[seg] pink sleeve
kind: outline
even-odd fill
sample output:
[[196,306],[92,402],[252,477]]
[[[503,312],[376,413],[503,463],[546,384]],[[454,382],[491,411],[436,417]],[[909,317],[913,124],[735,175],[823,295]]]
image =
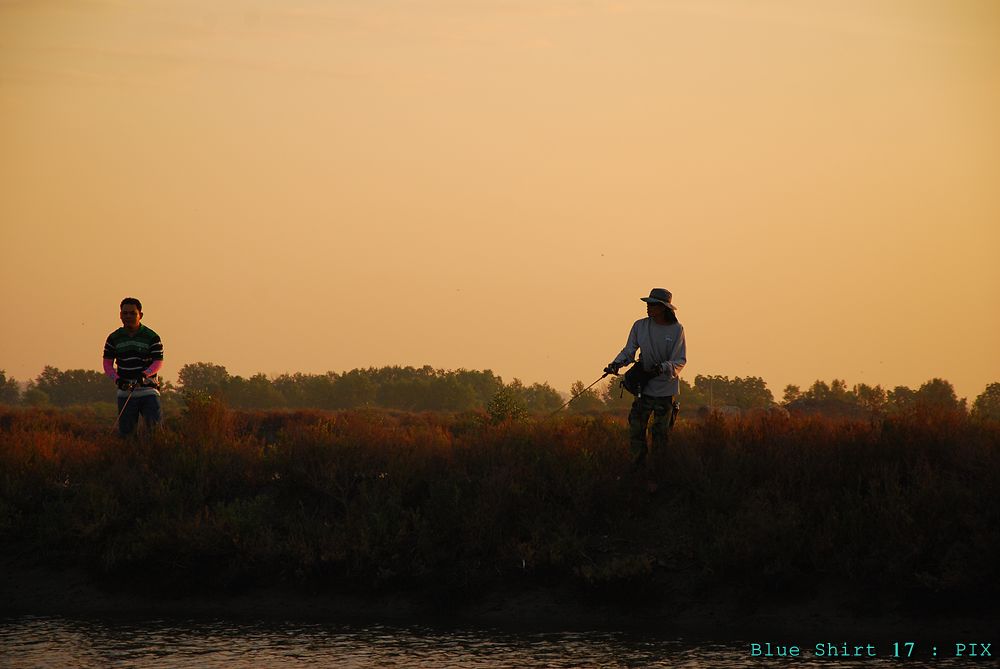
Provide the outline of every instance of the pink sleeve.
[[157,374],[163,365],[163,360],[154,360],[150,366],[143,372],[145,376],[149,377]]
[[114,381],[117,381],[118,375],[114,368],[114,359],[103,358],[103,366],[105,374]]

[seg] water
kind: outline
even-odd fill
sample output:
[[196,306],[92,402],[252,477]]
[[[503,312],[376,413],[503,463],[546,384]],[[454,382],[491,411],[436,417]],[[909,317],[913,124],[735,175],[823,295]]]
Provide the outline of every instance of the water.
[[[56,617],[21,617],[0,621],[0,667],[22,669],[71,667],[80,669],[103,668],[170,669],[348,667],[692,667],[807,667],[944,667],[969,666],[971,661],[948,658],[893,659],[888,657],[848,659],[840,658],[763,659],[751,657],[747,640],[720,643],[656,637],[648,633],[598,632],[527,633],[485,629],[446,629],[418,626],[393,627],[376,625],[356,626],[294,622],[251,622],[227,620],[150,620],[138,622],[69,619]],[[891,645],[883,644],[878,650],[884,655],[891,653]]]

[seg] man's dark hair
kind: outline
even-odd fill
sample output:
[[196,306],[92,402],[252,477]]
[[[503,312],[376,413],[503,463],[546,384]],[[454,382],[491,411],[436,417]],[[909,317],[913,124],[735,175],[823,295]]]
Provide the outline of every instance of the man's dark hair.
[[142,312],[142,307],[141,303],[137,298],[131,297],[127,297],[122,300],[120,305],[120,309],[124,307],[127,304],[134,304],[139,312]]
[[669,308],[665,308],[665,317],[668,325],[674,324],[678,322],[675,312]]

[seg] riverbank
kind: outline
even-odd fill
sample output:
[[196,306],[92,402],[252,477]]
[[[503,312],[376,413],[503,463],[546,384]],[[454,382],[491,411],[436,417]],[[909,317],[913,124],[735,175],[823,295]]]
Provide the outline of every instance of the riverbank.
[[770,415],[677,423],[669,448],[640,473],[629,472],[626,425],[616,416],[584,416],[494,424],[479,415],[393,414],[374,412],[240,413],[212,404],[196,406],[152,437],[128,442],[51,412],[0,412],[0,566],[4,566],[3,607],[24,612],[108,615],[117,610],[169,615],[235,615],[242,609],[261,614],[425,618],[444,616],[491,624],[509,622],[582,626],[663,624],[740,632],[760,620],[776,631],[785,626],[884,628],[894,620],[994,620],[1000,588],[1000,429],[959,414],[887,416],[865,421]]
[[276,587],[231,594],[152,595],[100,586],[81,570],[60,570],[7,563],[0,565],[0,619],[28,616],[133,620],[164,619],[328,622],[341,624],[364,625],[468,627],[534,631],[637,630],[690,639],[721,640],[747,639],[789,642],[853,640],[882,641],[905,639],[920,642],[975,640],[990,642],[1000,629],[1000,611],[986,607],[974,612],[953,608],[944,612],[926,609],[863,611],[838,588],[824,588],[822,592],[798,601],[764,599],[742,603],[719,592],[706,599],[649,601],[634,605],[623,602],[601,602],[571,586],[537,586],[518,590],[495,588],[459,602],[443,602],[431,592],[353,594],[312,592]]

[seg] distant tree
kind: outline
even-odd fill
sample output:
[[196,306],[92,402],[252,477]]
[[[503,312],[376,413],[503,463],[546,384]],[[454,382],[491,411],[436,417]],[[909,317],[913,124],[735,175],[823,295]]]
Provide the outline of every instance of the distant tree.
[[420,368],[395,366],[389,367],[356,369],[340,374],[329,372],[322,374],[283,374],[271,380],[271,385],[281,396],[286,406],[301,408],[342,409],[364,406],[375,406],[412,411],[462,411],[484,407],[502,385],[502,381],[488,370],[483,372],[462,369],[453,371],[438,369],[426,365]]
[[523,402],[525,401],[526,389],[523,383],[519,378],[515,377],[510,383],[504,385],[504,387]]
[[284,406],[296,408],[305,408],[309,406],[304,390],[305,390],[303,380],[306,376],[301,373],[289,374],[285,373],[276,377],[271,380],[272,385],[283,397]]
[[817,380],[806,390],[800,392],[797,386],[786,386],[784,406],[791,411],[809,414],[817,414],[829,416],[852,417],[859,418],[865,416],[865,409],[860,405],[855,391],[859,386],[849,390],[845,381],[841,379],[834,379],[828,384],[822,380]]
[[765,409],[774,404],[774,396],[767,387],[767,383],[760,376],[748,376],[741,379],[738,375],[735,380],[739,389],[738,401],[737,406],[743,409]]
[[799,387],[800,386],[789,384],[784,389],[783,393],[782,404],[788,404],[794,402],[802,397],[802,392]]
[[353,370],[342,375],[331,372],[323,374],[283,374],[271,380],[273,388],[282,395],[284,406],[296,408],[335,409],[351,408],[373,403],[375,391],[369,370]]
[[230,378],[228,371],[224,366],[203,362],[185,364],[178,372],[178,381],[183,393],[203,393],[213,396],[222,395]]
[[953,410],[966,410],[966,400],[959,400],[951,383],[939,378],[934,378],[921,385],[914,396],[918,406],[931,407]]
[[481,371],[472,370],[468,370],[460,368],[454,372],[457,378],[461,380],[471,388],[476,398],[476,406],[480,406],[485,407],[486,404],[503,385],[502,379],[496,375],[489,369]]
[[803,398],[816,401],[824,401],[831,398],[831,390],[829,385],[825,382],[821,380],[816,380],[812,386],[803,393]]
[[340,408],[355,408],[374,404],[377,394],[377,387],[370,374],[366,374],[365,370],[354,369],[336,378],[333,385],[333,395],[336,406]]
[[[682,376],[679,380],[679,385],[680,397],[677,399],[685,406],[695,408],[708,405],[708,397],[699,389],[687,382]],[[626,392],[626,397],[629,395]]]
[[226,382],[223,393],[226,401],[232,407],[248,409],[270,409],[283,407],[284,399],[280,392],[274,387],[264,374],[259,373],[247,380],[239,376],[230,377]]
[[852,402],[854,398],[852,396],[846,385],[846,381],[839,379],[834,379],[831,383],[829,389],[829,398],[839,401],[846,402]]
[[879,385],[873,387],[865,384],[857,384],[852,388],[852,393],[858,405],[864,409],[874,412],[882,412],[886,407],[888,400],[886,391]]
[[912,410],[916,405],[916,392],[910,388],[905,386],[898,386],[887,392],[887,408],[894,412],[903,412]]
[[501,380],[490,371],[472,372],[462,369],[455,371],[439,370],[426,365],[418,369],[411,367],[392,367],[364,370],[372,382],[375,392],[374,401],[378,406],[408,410],[454,410],[459,411],[485,406],[503,385]]
[[626,410],[630,407],[634,397],[622,388],[620,376],[615,376],[610,378],[607,382],[600,387],[599,395],[607,408],[617,410]]
[[486,409],[493,423],[501,423],[505,421],[523,419],[527,414],[527,410],[522,399],[518,396],[517,392],[513,390],[508,386],[501,386],[487,404]]
[[42,407],[50,405],[50,397],[43,391],[38,389],[34,381],[29,381],[21,399],[22,403],[27,406],[34,407]]
[[585,386],[583,382],[578,380],[572,384],[570,391],[571,396],[575,397],[569,405],[570,410],[577,413],[592,411],[598,411],[605,408],[605,404],[598,394],[597,390],[593,388],[585,390]]
[[514,378],[512,382],[504,386],[528,412],[536,413],[556,410],[564,402],[558,392],[546,383],[541,384],[535,383],[526,387],[520,379]]
[[474,390],[467,382],[456,374],[445,372],[441,370],[428,379],[429,392],[424,396],[419,404],[420,408],[424,410],[445,411],[465,411],[474,408],[478,403]]
[[712,407],[732,404],[727,400],[729,385],[729,380],[728,376],[716,375],[696,375],[694,382],[695,389],[703,394],[708,399],[707,406]]
[[732,379],[726,376],[711,376],[697,375],[695,379],[695,389],[701,394],[709,398],[709,406],[735,406],[743,409],[766,408],[774,403],[772,392],[766,387],[766,383],[761,377],[736,377]]
[[303,407],[322,409],[335,409],[348,408],[348,405],[341,401],[338,394],[338,386],[340,378],[336,373],[328,372],[324,374],[296,375],[297,383],[298,406]]
[[377,386],[376,401],[378,405],[387,408],[409,411],[418,410],[426,400],[426,396],[430,391],[430,383],[426,374],[420,374],[413,366],[385,368],[377,373],[376,377],[380,382]]
[[47,396],[51,404],[62,407],[74,404],[104,401],[110,401],[113,396],[114,386],[103,373],[92,370],[76,369],[63,371],[51,366],[45,366],[42,373],[35,379],[34,388],[43,393]]
[[958,400],[951,382],[938,378],[934,378],[921,385],[919,389],[915,390],[904,386],[898,386],[887,393],[886,408],[894,412],[904,412],[923,409],[935,408],[966,411],[966,399]]
[[976,398],[973,404],[971,413],[973,417],[982,420],[991,420],[1000,421],[1000,383],[992,383],[987,386],[983,393]]
[[534,412],[549,412],[554,411],[559,408],[564,401],[558,392],[547,383],[537,383],[537,382],[525,388],[525,403],[528,410]]
[[0,370],[0,404],[13,405],[17,404],[20,398],[20,389],[16,381],[12,378],[7,378],[5,370]]
[[161,378],[159,384],[159,390],[161,397],[161,407],[164,414],[173,413],[179,411],[183,405],[181,403],[183,399],[180,393],[174,384],[167,380]]

